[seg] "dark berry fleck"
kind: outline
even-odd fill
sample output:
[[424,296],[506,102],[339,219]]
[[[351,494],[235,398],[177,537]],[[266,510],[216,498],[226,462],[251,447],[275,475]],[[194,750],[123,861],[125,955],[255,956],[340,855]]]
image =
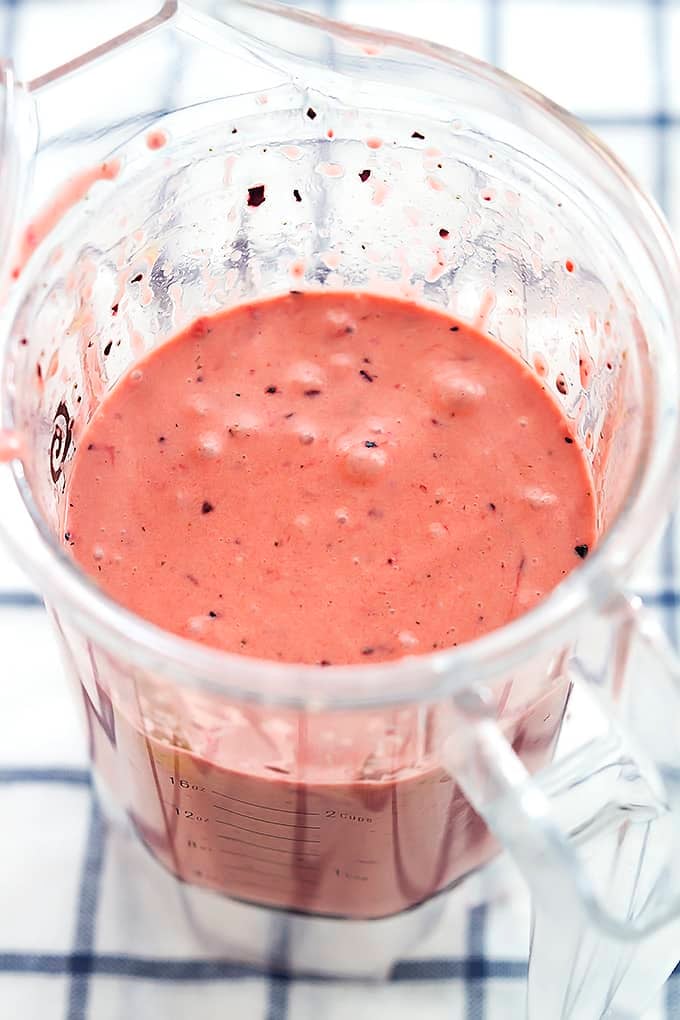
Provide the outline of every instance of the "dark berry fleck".
[[581,544],[574,547],[575,552],[581,559],[585,559],[589,552],[589,548],[587,544]]
[[360,170],[359,175],[361,182],[366,182],[369,178],[371,174],[370,169],[365,169],[361,171]]
[[439,236],[442,238],[447,238],[449,235],[449,230],[445,228],[440,228],[439,232]]
[[565,443],[569,444],[573,444],[574,441],[572,437],[568,436],[565,436],[564,439]]
[[330,661],[325,659],[324,659],[320,661],[320,665],[323,667],[327,667],[331,665]]
[[375,448],[377,447],[377,443],[373,441],[369,440],[367,440],[363,445],[367,448]]
[[209,617],[213,619],[217,618],[218,615],[216,611],[210,610],[208,614]]
[[161,436],[158,437],[158,442],[162,444],[163,443],[166,441],[166,437],[161,435]]
[[29,343],[28,342],[27,338],[23,337],[25,338],[21,338],[19,342],[21,346],[25,346]]
[[299,290],[291,290],[289,291],[290,295],[295,295],[293,296],[301,295],[302,292]]
[[273,385],[269,385],[265,390],[265,393],[270,394],[276,394],[277,392],[277,387]]
[[359,372],[359,375],[369,382],[373,382],[375,377],[362,368]]
[[70,541],[71,539],[71,533],[68,531],[67,530],[64,534],[64,538],[66,541]]
[[112,348],[112,341],[109,341],[105,346],[103,350],[104,356],[108,356]]
[[236,134],[237,132],[237,128],[235,127],[233,127],[231,132],[232,134]]
[[424,135],[418,131],[413,131],[411,137],[415,139],[424,140]]
[[309,397],[315,397],[321,394],[321,389],[309,389],[304,391],[304,396]]
[[460,327],[458,326],[452,326],[449,328],[451,332],[458,332]]
[[201,510],[202,514],[208,514],[214,510],[214,506],[209,501],[205,501],[202,503]]
[[249,207],[257,208],[265,201],[265,185],[257,185],[252,187],[248,188],[248,198],[247,203]]
[[309,107],[306,112],[307,117],[312,120],[316,119],[317,114],[315,110],[311,107]]
[[361,654],[367,656],[374,654],[375,649],[372,647],[368,646],[361,649]]
[[296,201],[297,202],[301,202],[302,200],[300,192],[297,188],[293,190],[293,194]]
[[140,273],[135,276],[135,277],[131,278],[131,283],[138,283],[142,281],[143,275],[144,274]]
[[111,306],[112,315],[115,317],[118,313],[119,308],[119,304],[115,302],[115,304]]
[[496,506],[495,503],[491,502],[489,502],[488,506],[491,511],[495,511],[496,510]]
[[568,391],[566,380],[563,374],[561,373],[557,376],[555,385],[559,393],[563,395],[566,395]]

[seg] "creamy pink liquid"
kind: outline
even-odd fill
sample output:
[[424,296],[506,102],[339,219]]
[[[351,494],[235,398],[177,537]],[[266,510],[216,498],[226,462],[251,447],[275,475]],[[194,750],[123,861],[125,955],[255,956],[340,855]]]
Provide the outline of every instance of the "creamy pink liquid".
[[[164,628],[203,643],[260,658],[320,664],[368,663],[454,646],[502,625],[532,606],[586,556],[596,537],[590,470],[557,404],[539,380],[504,347],[436,310],[368,294],[293,293],[201,320],[134,366],[108,396],[82,435],[71,476],[66,541],[80,564],[113,598]],[[358,917],[383,916],[420,901],[483,861],[494,848],[437,754],[450,722],[444,709],[433,709],[426,720],[417,709],[303,716],[223,705],[192,694],[180,704],[152,684],[137,694],[137,722],[113,700],[107,721],[87,697],[94,760],[120,784],[124,756],[129,810],[148,845],[180,877],[258,902]],[[533,769],[549,757],[565,703],[568,683],[558,678],[546,686],[541,700],[504,715],[505,730]],[[101,677],[103,690],[115,687],[115,677]]]

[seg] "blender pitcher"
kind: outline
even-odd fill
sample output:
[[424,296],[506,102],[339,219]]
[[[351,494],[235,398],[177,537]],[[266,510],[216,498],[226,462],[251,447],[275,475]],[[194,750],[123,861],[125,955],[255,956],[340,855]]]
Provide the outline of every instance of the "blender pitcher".
[[[0,167],[20,166],[34,138],[33,195],[57,194],[46,208],[29,199],[28,221],[5,268],[12,282],[3,314],[2,426],[16,437],[17,457],[0,471],[8,540],[44,594],[84,719],[96,782],[116,824],[129,827],[160,870],[179,879],[188,924],[200,929],[210,903],[210,933],[226,956],[299,973],[383,978],[423,931],[446,921],[441,907],[452,887],[504,848],[521,871],[534,897],[527,1010],[531,1020],[586,1019],[638,1013],[680,957],[677,790],[680,774],[680,670],[667,641],[625,586],[640,551],[665,520],[675,487],[679,448],[680,265],[659,213],[608,151],[578,123],[535,92],[482,63],[436,45],[353,28],[267,3],[233,0],[203,13],[197,4],[169,2],[150,21],[17,89],[24,123]],[[85,426],[107,392],[135,360],[197,318],[254,296],[327,287],[406,295],[478,324],[517,353],[556,393],[590,462],[597,499],[599,544],[586,561],[527,615],[469,645],[375,666],[322,667],[285,665],[219,652],[166,633],[109,600],[71,562],[64,522],[71,464]],[[561,732],[572,688],[586,727]],[[284,946],[265,948],[272,918],[288,919]]]

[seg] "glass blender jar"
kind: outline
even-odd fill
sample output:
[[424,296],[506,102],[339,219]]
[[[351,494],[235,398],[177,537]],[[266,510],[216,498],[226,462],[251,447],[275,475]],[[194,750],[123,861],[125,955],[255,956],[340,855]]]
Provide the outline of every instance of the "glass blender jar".
[[[0,473],[8,540],[44,593],[84,720],[94,775],[115,832],[133,836],[164,882],[174,875],[190,937],[232,959],[296,973],[383,980],[422,933],[446,922],[449,890],[505,848],[527,881],[534,904],[527,1015],[582,1019],[637,1013],[678,960],[679,667],[663,636],[625,587],[636,558],[669,511],[677,475],[680,311],[677,255],[655,208],[601,143],[544,98],[488,66],[435,45],[356,29],[265,3],[234,0],[207,17],[196,4],[167,2],[155,17],[41,78],[15,87],[6,69],[2,176],[19,196],[31,154],[33,194],[55,192],[51,206],[34,207],[5,267],[10,286],[3,314],[2,421],[17,454]],[[197,318],[254,296],[325,287],[405,294],[477,323],[517,353],[555,389],[590,461],[597,494],[600,543],[588,560],[530,613],[470,645],[372,667],[295,667],[217,652],[166,633],[114,604],[79,571],[63,548],[68,478],[83,429],[108,391],[134,361]],[[588,727],[564,740],[562,721],[574,688]],[[254,210],[246,201],[249,189],[265,187],[268,201]],[[446,247],[431,242],[443,224],[450,233]],[[0,228],[8,239],[16,229],[6,210]],[[84,95],[98,97],[95,113],[84,109]]]

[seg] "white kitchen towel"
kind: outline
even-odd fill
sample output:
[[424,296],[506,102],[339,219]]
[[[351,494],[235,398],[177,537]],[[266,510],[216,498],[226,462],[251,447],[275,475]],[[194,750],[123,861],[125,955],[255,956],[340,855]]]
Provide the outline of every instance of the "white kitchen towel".
[[[84,739],[41,601],[24,576],[0,548],[0,1020],[210,1020],[227,1017],[231,1020],[388,1020],[522,1020],[530,908],[520,882],[513,881],[514,895],[480,907],[476,897],[488,877],[472,879],[460,894],[458,917],[445,938],[420,942],[381,988],[262,976],[211,957],[186,956],[170,930],[162,934],[144,923],[155,913],[152,900],[137,903],[134,932],[120,927],[126,905],[125,870],[113,857],[88,775]],[[419,35],[490,60],[543,91],[587,120],[657,197],[676,229],[680,229],[680,3],[667,0],[384,0],[309,0],[301,6],[351,21]],[[59,64],[158,7],[156,0],[12,0],[0,0],[0,53],[13,55],[20,76],[26,79]],[[676,641],[680,597],[680,551],[672,527],[640,567],[636,585]],[[644,1020],[680,1019],[680,979],[672,977]]]

